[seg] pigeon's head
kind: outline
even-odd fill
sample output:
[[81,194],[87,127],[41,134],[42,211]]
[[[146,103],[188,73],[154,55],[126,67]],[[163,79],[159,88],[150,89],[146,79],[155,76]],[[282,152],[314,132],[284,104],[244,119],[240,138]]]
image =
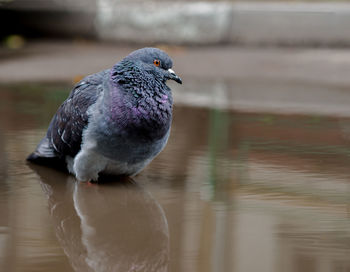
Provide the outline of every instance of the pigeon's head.
[[148,72],[153,73],[156,77],[160,77],[161,80],[165,81],[170,79],[175,81],[178,83],[182,84],[181,78],[177,76],[173,70],[171,69],[173,64],[172,59],[163,51],[157,48],[143,48],[133,52],[126,57],[125,60],[131,61],[136,63]]

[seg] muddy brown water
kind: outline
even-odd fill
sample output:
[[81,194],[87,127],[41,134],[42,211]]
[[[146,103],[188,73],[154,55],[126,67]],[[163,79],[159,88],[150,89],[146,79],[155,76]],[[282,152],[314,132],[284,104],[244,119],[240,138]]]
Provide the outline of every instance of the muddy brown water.
[[179,106],[175,107],[171,138],[165,150],[139,175],[131,179],[117,179],[97,185],[76,182],[73,177],[52,169],[26,164],[25,157],[33,150],[45,131],[52,115],[67,95],[70,87],[57,84],[30,84],[0,87],[0,271],[190,271],[243,271],[287,271],[350,271],[350,119],[322,116],[303,116],[245,113]]

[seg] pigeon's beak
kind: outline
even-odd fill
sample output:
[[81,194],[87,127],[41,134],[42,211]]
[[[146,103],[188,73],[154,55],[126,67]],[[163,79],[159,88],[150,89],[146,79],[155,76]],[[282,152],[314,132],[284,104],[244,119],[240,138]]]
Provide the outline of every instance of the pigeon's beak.
[[180,84],[182,84],[182,81],[180,77],[178,77],[172,69],[168,69],[168,71],[170,74],[170,79],[174,80],[175,81]]

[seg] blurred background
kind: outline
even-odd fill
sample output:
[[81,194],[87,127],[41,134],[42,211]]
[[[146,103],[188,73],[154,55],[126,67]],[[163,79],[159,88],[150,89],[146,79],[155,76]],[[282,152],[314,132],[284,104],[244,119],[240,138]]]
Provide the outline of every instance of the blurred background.
[[[215,1],[37,0],[0,0],[0,271],[223,271],[350,272],[350,1]],[[165,50],[174,60],[174,70],[183,80],[183,85],[170,83],[175,101],[172,133],[166,148],[133,182],[117,180],[95,186],[76,183],[72,177],[51,169],[36,168],[25,163],[25,159],[44,135],[51,118],[76,83],[85,76],[110,67],[132,51],[145,46],[154,46]]]

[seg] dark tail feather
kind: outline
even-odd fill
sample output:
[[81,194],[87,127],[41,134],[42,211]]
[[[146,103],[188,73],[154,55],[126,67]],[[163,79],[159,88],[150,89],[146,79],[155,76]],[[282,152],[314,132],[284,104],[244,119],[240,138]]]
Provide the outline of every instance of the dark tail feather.
[[59,157],[54,149],[50,143],[49,139],[46,137],[41,140],[41,141],[38,145],[35,151],[29,155],[26,159],[28,161],[37,164],[51,167],[62,170],[67,170],[66,168],[66,164],[63,158]]
[[45,157],[40,156],[40,154],[35,151],[36,152],[31,153],[26,159],[28,161],[36,163],[34,162],[38,161],[42,159],[45,159]]

